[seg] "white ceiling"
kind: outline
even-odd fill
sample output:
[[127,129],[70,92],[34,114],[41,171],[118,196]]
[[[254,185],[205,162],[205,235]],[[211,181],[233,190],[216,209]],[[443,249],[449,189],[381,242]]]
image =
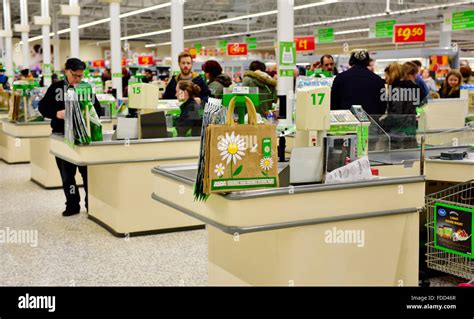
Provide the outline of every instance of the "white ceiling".
[[[277,9],[277,0],[187,0],[185,4],[185,26]],[[386,0],[367,0],[363,1],[349,0],[341,0],[336,3],[295,11],[295,26],[331,20],[386,12]],[[236,33],[249,32],[276,28],[277,15],[273,14],[251,19],[187,30],[184,32],[186,40],[213,38],[222,35]],[[168,29],[170,28],[170,7],[161,9],[121,19],[121,26],[122,36],[126,36]],[[399,23],[421,22],[427,23],[428,37],[428,45],[438,43],[440,25],[443,13],[451,11],[474,9],[474,4],[469,4],[445,9],[438,9],[399,15],[395,17]],[[80,24],[86,23],[109,17],[109,10],[108,5],[97,1],[87,0],[80,0],[81,11]],[[430,6],[456,2],[462,0],[390,0],[390,7],[392,11],[417,8],[422,9]],[[360,32],[336,36],[336,44],[348,42],[352,45],[376,45],[383,42],[387,45],[388,40],[367,40],[368,32]],[[104,23],[80,30],[81,39],[98,40],[109,40],[109,23]],[[122,0],[121,13],[128,12],[168,2],[164,0],[146,0],[136,1]],[[453,41],[458,43],[462,49],[474,49],[474,30],[465,31],[457,31],[452,34]],[[368,28],[371,19],[360,19],[349,22],[331,23],[336,32],[355,29]],[[135,39],[151,43],[161,43],[170,41],[170,33]],[[12,24],[20,24],[20,15],[19,0],[10,0],[11,6]],[[28,0],[30,24],[33,16],[40,15],[40,0]],[[295,27],[295,35],[308,35],[313,34],[315,26]],[[51,11],[59,12],[60,4],[68,4],[69,0],[50,0]],[[258,40],[267,40],[275,38],[276,32],[272,31],[265,33],[255,33]],[[59,30],[69,28],[69,18],[58,15]],[[31,25],[30,37],[39,36],[41,32],[40,27]],[[296,6],[322,1],[294,0]],[[68,34],[61,34],[61,38],[67,38]]]

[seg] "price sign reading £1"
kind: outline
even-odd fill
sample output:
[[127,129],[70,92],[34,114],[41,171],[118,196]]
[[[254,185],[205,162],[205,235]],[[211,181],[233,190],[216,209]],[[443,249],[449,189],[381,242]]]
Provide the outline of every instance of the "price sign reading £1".
[[425,42],[426,38],[426,24],[396,24],[394,26],[393,39],[393,43],[410,43]]
[[296,37],[294,38],[296,46],[296,51],[314,51],[315,49],[315,41],[314,36],[305,36],[303,37]]
[[227,45],[227,54],[230,56],[246,56],[248,53],[248,46],[247,44],[237,43],[230,43],[228,44]]

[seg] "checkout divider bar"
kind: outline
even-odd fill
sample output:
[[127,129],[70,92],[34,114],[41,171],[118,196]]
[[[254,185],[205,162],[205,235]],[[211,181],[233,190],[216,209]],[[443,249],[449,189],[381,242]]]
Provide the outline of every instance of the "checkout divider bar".
[[90,162],[76,161],[72,159],[62,155],[56,153],[52,151],[49,152],[54,156],[60,158],[70,163],[80,166],[104,165],[114,164],[129,163],[155,162],[161,161],[165,161],[188,160],[194,160],[197,158],[194,156],[172,157],[163,157],[143,159],[133,160],[129,159],[125,160],[107,161]]
[[189,216],[199,220],[220,230],[229,235],[240,234],[244,234],[267,231],[314,225],[337,222],[357,220],[357,219],[374,218],[378,217],[414,213],[419,213],[421,210],[415,207],[395,210],[369,212],[346,216],[340,216],[330,217],[288,222],[263,225],[247,226],[242,227],[238,226],[228,226],[215,221],[194,212],[177,204],[162,198],[153,193],[151,197],[155,200],[161,203],[177,210]]
[[[410,176],[408,177],[386,178],[373,181],[369,181],[335,184],[319,184],[273,188],[261,190],[253,190],[234,192],[222,195],[217,193],[217,195],[229,200],[241,200],[273,196],[291,195],[309,193],[330,191],[348,189],[358,187],[356,188],[392,185],[426,182],[425,176]],[[195,180],[177,174],[166,170],[166,166],[151,169],[153,174],[163,176],[190,186],[194,186]]]

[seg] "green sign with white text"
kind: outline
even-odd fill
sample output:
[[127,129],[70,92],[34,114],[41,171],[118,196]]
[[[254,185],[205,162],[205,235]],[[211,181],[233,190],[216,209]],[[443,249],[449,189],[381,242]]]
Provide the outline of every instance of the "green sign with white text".
[[254,36],[253,38],[246,38],[246,42],[248,46],[249,51],[250,50],[253,49],[257,49],[257,40]]
[[375,22],[375,38],[389,38],[393,37],[393,27],[396,23],[396,20],[382,20],[384,21],[379,21]]
[[458,12],[454,12],[452,15],[452,30],[454,31],[474,28],[474,10],[470,10],[468,11]]
[[228,40],[220,40],[218,41],[217,42],[217,46],[218,48],[222,48],[227,49]]
[[332,28],[326,28],[324,29],[320,29],[317,31],[317,35],[318,43],[330,43],[334,41],[334,29]]

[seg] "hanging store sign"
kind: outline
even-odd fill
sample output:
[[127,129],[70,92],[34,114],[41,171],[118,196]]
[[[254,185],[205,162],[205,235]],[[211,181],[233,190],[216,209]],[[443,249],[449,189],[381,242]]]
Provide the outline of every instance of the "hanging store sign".
[[456,12],[452,13],[452,30],[454,31],[474,28],[474,10],[468,10],[470,11]]
[[295,37],[294,39],[296,47],[296,51],[300,52],[301,51],[314,51],[315,49],[315,40],[314,36],[302,36],[300,37]]
[[43,64],[42,67],[42,72],[44,77],[51,77],[53,72],[52,69],[53,71],[53,66],[50,64]]
[[152,65],[153,63],[153,56],[139,56],[138,59],[138,65]]
[[249,51],[250,50],[257,49],[257,39],[254,37],[250,38],[246,38],[246,42],[248,46]]
[[279,77],[293,77],[294,73],[294,69],[296,66],[296,46],[295,42],[287,42],[283,41],[279,43]]
[[247,44],[239,43],[228,43],[227,46],[227,55],[232,56],[246,56],[248,53],[248,46]]
[[105,60],[94,60],[92,63],[92,67],[96,68],[105,67]]
[[425,42],[426,38],[426,24],[396,24],[394,26],[393,43],[412,43]]
[[196,48],[197,52],[200,52],[201,51],[203,47],[202,43],[195,43],[194,46]]
[[329,43],[334,42],[334,29],[332,28],[324,28],[326,29],[321,29],[317,30],[317,37],[318,43]]
[[435,234],[434,238],[435,248],[473,259],[472,251],[473,253],[472,227],[473,223],[474,209],[465,207],[441,203],[435,203],[434,210],[434,230]]
[[393,36],[393,28],[396,23],[396,20],[383,20],[381,21],[376,21],[373,26],[373,30],[372,31],[372,27],[370,32],[372,38],[392,38]]

